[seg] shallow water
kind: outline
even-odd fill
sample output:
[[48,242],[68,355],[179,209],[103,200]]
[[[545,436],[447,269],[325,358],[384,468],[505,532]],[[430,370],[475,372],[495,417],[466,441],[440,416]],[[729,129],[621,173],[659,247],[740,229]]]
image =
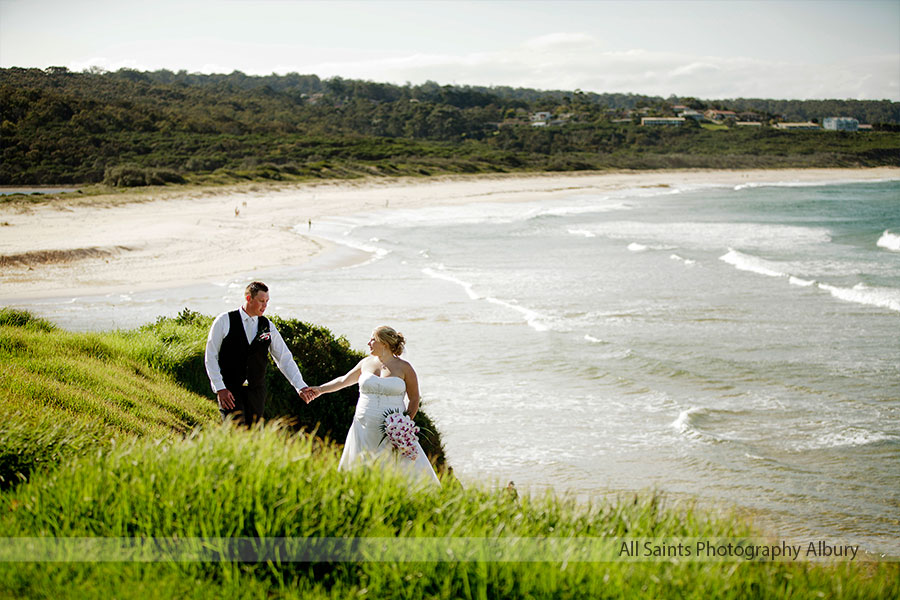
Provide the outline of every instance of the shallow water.
[[[781,185],[628,190],[601,197],[585,195],[523,204],[489,204],[408,211],[388,210],[315,224],[312,234],[338,242],[340,248],[305,265],[255,273],[273,289],[269,312],[325,325],[362,349],[375,325],[392,324],[409,338],[408,356],[420,373],[425,407],[443,433],[450,461],[462,480],[488,479],[534,490],[551,487],[585,496],[651,488],[741,507],[759,515],[779,535],[846,541],[874,551],[900,554],[900,264],[900,181],[827,185]],[[211,314],[236,306],[246,278],[167,291],[25,302],[26,307],[74,330],[131,327],[187,307]],[[298,226],[297,235],[307,235],[306,222]]]

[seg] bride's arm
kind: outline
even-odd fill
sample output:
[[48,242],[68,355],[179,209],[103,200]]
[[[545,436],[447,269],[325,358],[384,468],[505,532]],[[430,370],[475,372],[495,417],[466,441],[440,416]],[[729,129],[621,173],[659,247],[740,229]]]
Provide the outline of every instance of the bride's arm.
[[417,376],[413,368],[409,366],[405,374],[406,391],[409,401],[407,409],[407,414],[413,419],[418,410],[420,401],[420,396]]
[[357,383],[361,374],[361,366],[366,359],[363,359],[350,371],[344,375],[336,378],[329,382],[320,386],[314,386],[311,388],[317,396],[322,394],[334,392]]

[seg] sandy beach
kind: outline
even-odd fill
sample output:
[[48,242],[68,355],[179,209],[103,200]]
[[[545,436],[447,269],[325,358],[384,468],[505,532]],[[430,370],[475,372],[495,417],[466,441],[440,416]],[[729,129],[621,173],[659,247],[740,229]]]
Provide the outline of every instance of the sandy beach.
[[[454,177],[427,179],[378,179],[296,184],[253,184],[215,188],[162,188],[105,196],[63,198],[35,204],[7,203],[0,206],[0,303],[9,304],[18,300],[161,289],[305,262],[326,249],[329,243],[315,238],[316,223],[322,219],[378,210],[486,202],[512,202],[583,193],[603,193],[626,188],[698,185],[734,185],[785,182],[803,183],[900,179],[900,168],[870,169],[838,169],[719,171],[678,171]],[[294,228],[307,223],[300,233]]]

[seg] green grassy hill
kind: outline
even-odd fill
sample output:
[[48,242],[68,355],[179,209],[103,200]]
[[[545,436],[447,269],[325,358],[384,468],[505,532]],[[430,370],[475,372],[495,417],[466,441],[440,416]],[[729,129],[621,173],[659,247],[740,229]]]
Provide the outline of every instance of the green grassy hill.
[[[226,76],[163,72],[76,73],[53,67],[45,69],[0,68],[0,185],[102,184],[120,187],[182,183],[218,184],[254,180],[309,180],[379,176],[677,168],[777,168],[897,166],[900,162],[899,102],[882,101],[736,102],[745,110],[756,109],[807,119],[849,114],[885,122],[875,130],[855,133],[778,131],[767,126],[749,132],[738,127],[722,131],[706,131],[690,120],[681,128],[639,126],[638,115],[618,123],[620,108],[644,105],[646,115],[674,116],[671,105],[662,99],[592,95],[579,92],[532,93],[526,90],[458,88],[433,84],[415,87],[295,75],[256,77],[235,73]],[[540,110],[566,116],[564,126],[532,127],[528,115]]]
[[[744,520],[667,502],[653,493],[586,505],[552,495],[530,499],[487,487],[466,489],[447,476],[441,489],[419,488],[391,469],[361,469],[348,473],[337,472],[338,448],[280,423],[250,430],[220,426],[212,400],[188,389],[193,385],[184,374],[196,355],[191,339],[202,333],[207,318],[189,312],[134,331],[93,334],[65,332],[27,314],[3,309],[0,313],[0,470],[4,478],[0,498],[0,558],[0,597],[21,598],[468,598],[895,598],[900,592],[900,565],[893,563],[838,564],[662,561],[565,561],[565,552],[533,557],[526,562],[494,560],[492,554],[453,560],[449,554],[395,557],[377,552],[370,560],[346,562],[236,561],[221,559],[227,540],[320,539],[383,540],[390,548],[404,542],[429,541],[438,549],[461,549],[467,542],[509,544],[522,539],[558,542],[628,538],[739,538],[758,535]],[[9,562],[13,538],[132,540],[160,538],[194,544],[207,560],[127,561],[124,556],[78,554],[57,562]],[[313,371],[325,352],[346,346],[313,326],[298,326],[289,334],[298,348],[302,339],[321,354],[295,352],[304,369]]]

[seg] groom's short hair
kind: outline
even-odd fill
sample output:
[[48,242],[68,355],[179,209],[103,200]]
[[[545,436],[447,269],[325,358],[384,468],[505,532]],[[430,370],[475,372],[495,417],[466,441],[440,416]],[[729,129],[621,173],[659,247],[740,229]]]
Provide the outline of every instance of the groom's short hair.
[[254,281],[249,284],[246,288],[245,292],[245,296],[249,296],[254,299],[259,292],[268,292],[268,287],[263,283],[258,281]]

